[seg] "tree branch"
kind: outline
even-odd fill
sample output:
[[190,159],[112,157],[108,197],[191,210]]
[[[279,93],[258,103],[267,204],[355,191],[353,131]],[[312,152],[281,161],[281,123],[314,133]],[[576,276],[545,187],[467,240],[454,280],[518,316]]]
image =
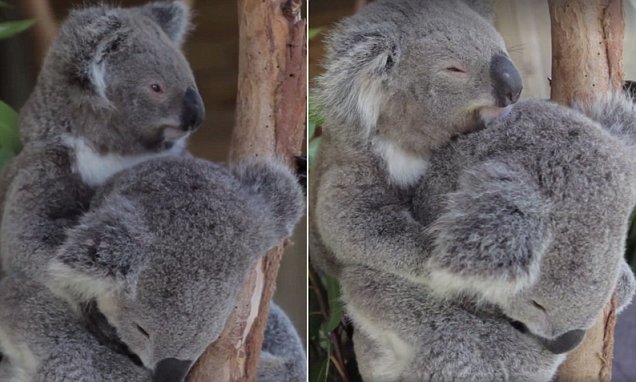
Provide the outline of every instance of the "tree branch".
[[[301,18],[301,0],[238,0],[239,28],[239,70],[236,121],[231,144],[230,161],[262,156],[277,156],[286,160],[291,165],[293,156],[300,154],[306,125],[306,24]],[[256,263],[247,278],[237,300],[237,305],[230,317],[221,336],[196,363],[188,378],[189,382],[230,381],[254,381],[263,340],[263,334],[270,301],[275,288],[275,282],[284,248],[282,243]]]
[[[623,42],[624,28],[623,5],[621,0],[549,0],[552,41],[552,71],[551,98],[568,106],[575,100],[590,101],[597,95],[613,89],[621,89],[623,81]],[[611,381],[616,301],[615,295],[602,313],[594,327],[587,331],[586,336],[582,344],[571,353],[558,370],[557,382],[594,381]]]

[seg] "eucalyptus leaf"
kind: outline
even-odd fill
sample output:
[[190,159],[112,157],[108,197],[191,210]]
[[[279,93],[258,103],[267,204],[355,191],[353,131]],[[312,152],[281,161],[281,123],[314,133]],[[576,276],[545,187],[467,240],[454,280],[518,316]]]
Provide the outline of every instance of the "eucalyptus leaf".
[[308,32],[308,39],[310,40],[316,37],[324,28],[322,27],[318,27],[314,28],[310,28]]
[[17,112],[4,102],[0,101],[0,169],[6,161],[18,153],[21,146],[19,136],[17,129],[18,121],[18,116]]
[[310,169],[312,165],[319,147],[321,137],[317,137],[310,140],[308,150],[308,155],[309,167]]
[[344,315],[342,303],[340,299],[340,288],[337,280],[330,276],[326,276],[325,281],[327,292],[329,307],[329,316],[327,320],[324,325],[324,329],[326,332],[330,332],[334,330],[340,323]]
[[22,20],[18,21],[14,21],[4,22],[0,23],[0,39],[5,39],[13,36],[19,33],[24,31],[30,27],[35,23],[35,20]]

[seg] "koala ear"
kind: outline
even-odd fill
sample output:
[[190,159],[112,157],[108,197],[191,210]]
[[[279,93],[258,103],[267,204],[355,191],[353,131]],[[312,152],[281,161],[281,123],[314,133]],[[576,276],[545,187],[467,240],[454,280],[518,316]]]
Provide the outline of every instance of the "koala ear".
[[103,7],[94,7],[73,11],[63,26],[59,38],[60,43],[69,45],[58,50],[65,52],[70,75],[78,82],[81,87],[90,89],[101,97],[106,98],[106,59],[108,55],[116,51],[123,43],[129,33],[122,21],[119,10]]
[[251,160],[232,166],[231,170],[242,185],[242,189],[248,192],[258,204],[255,208],[263,214],[266,223],[259,226],[262,236],[255,245],[263,246],[263,250],[268,250],[292,234],[294,228],[304,213],[305,207],[303,192],[296,178],[285,163],[273,158],[261,158],[257,160]]
[[191,13],[189,8],[181,2],[155,2],[140,7],[142,13],[157,23],[166,34],[176,45],[180,46],[184,41],[190,26]]
[[322,114],[336,119],[339,124],[357,127],[363,130],[351,132],[368,136],[376,125],[381,107],[387,97],[385,85],[400,60],[400,47],[398,38],[392,37],[390,32],[375,32],[362,33],[353,28],[343,25],[331,34],[327,41],[327,66],[323,75],[318,78],[316,96]]
[[467,5],[480,15],[493,24],[495,20],[495,9],[493,0],[463,0]]
[[66,239],[50,263],[47,272],[47,284],[54,291],[72,301],[79,302],[86,301],[112,293],[123,292],[134,293],[138,276],[143,266],[144,240],[145,225],[133,205],[121,196],[105,200],[103,207],[85,214],[78,225],[67,231]]
[[537,280],[542,257],[552,239],[548,216],[549,208],[532,179],[522,166],[509,163],[485,162],[464,173],[459,180],[458,191],[450,195],[445,212],[433,224],[430,232],[434,238],[434,250],[428,263],[432,289],[442,294],[472,294],[492,302],[502,301]]
[[631,302],[636,290],[636,279],[629,265],[626,261],[622,260],[619,269],[619,275],[616,288],[617,300],[617,313],[619,313],[625,309]]
[[632,146],[636,146],[636,105],[635,100],[629,92],[613,90],[605,94],[600,94],[591,102],[574,101],[573,107],[587,115],[588,117],[597,122],[612,135],[618,138],[623,142]]

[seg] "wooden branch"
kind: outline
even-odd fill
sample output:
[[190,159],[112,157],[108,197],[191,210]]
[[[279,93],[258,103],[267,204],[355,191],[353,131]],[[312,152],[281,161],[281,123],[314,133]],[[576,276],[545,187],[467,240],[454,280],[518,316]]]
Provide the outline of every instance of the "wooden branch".
[[[236,120],[230,151],[230,161],[238,161],[246,158],[276,156],[287,160],[291,166],[293,156],[300,154],[306,126],[306,24],[301,18],[301,0],[238,0],[239,28],[239,71]],[[275,288],[275,282],[284,247],[280,245],[255,264],[238,296],[237,305],[230,317],[219,340],[212,345],[197,362],[187,379],[191,382],[232,381],[254,381],[261,348],[270,300]]]
[[[549,7],[552,26],[552,70],[551,99],[567,105],[576,100],[589,101],[599,94],[605,93],[611,89],[621,89],[623,81],[623,40],[624,30],[623,5],[621,0],[549,0]],[[594,381],[610,381],[611,377],[614,335],[616,297],[614,296],[602,313],[594,327],[587,331],[586,336],[582,344],[571,353],[558,370],[557,382]]]
[[27,18],[37,20],[30,32],[33,37],[34,45],[34,58],[39,68],[41,66],[47,51],[53,40],[57,34],[58,28],[58,22],[48,0],[21,0],[20,3],[21,8]]

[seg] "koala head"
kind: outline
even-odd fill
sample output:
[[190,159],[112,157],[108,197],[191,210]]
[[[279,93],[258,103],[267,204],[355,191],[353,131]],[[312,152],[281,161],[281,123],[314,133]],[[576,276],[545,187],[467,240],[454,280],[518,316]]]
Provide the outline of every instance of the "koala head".
[[[155,2],[140,7],[124,9],[102,6],[73,10],[62,25],[58,37],[48,53],[35,90],[57,101],[47,107],[57,107],[53,112],[35,101],[27,105],[21,129],[25,140],[36,139],[52,134],[67,134],[86,139],[97,151],[130,154],[159,151],[170,148],[179,140],[187,136],[200,125],[204,116],[204,106],[188,63],[181,51],[181,45],[189,28],[189,9],[180,2]],[[47,116],[58,115],[65,120],[52,127],[29,121],[33,113]]]
[[398,145],[403,150],[413,155],[427,156],[431,150],[447,142],[454,136],[470,130],[479,125],[481,120],[492,118],[519,98],[522,88],[520,75],[508,56],[502,37],[492,26],[492,5],[489,1],[403,0],[379,0],[371,3],[359,13],[341,22],[327,39],[327,52],[324,74],[318,79],[316,93],[321,111],[325,118],[326,130],[338,128],[333,134],[354,142],[365,141],[375,136]]
[[290,172],[268,171],[272,178],[292,192],[282,193],[291,204],[284,205],[266,193],[273,187],[263,179],[266,167],[260,166],[260,180],[248,182],[224,168],[204,161],[185,158],[163,158],[141,164],[119,174],[106,185],[78,226],[68,232],[67,239],[50,266],[50,286],[53,291],[76,307],[91,306],[95,309],[79,309],[90,313],[86,320],[93,323],[99,333],[130,353],[153,372],[155,381],[180,381],[205,348],[219,336],[234,305],[234,298],[252,262],[286,237],[302,213],[302,194]]
[[[425,194],[444,193],[442,211],[431,227],[435,248],[431,257],[429,281],[432,289],[444,296],[469,295],[498,309],[512,325],[536,339],[553,353],[565,353],[580,343],[587,329],[593,325],[614,291],[619,290],[619,306],[624,306],[634,293],[633,276],[623,259],[631,212],[636,203],[636,153],[594,121],[577,112],[547,101],[523,101],[514,106],[509,114],[496,119],[483,130],[463,136],[433,157],[430,178],[423,181],[424,185],[416,200],[417,205],[427,204]],[[440,178],[447,178],[444,187],[438,187]]]

